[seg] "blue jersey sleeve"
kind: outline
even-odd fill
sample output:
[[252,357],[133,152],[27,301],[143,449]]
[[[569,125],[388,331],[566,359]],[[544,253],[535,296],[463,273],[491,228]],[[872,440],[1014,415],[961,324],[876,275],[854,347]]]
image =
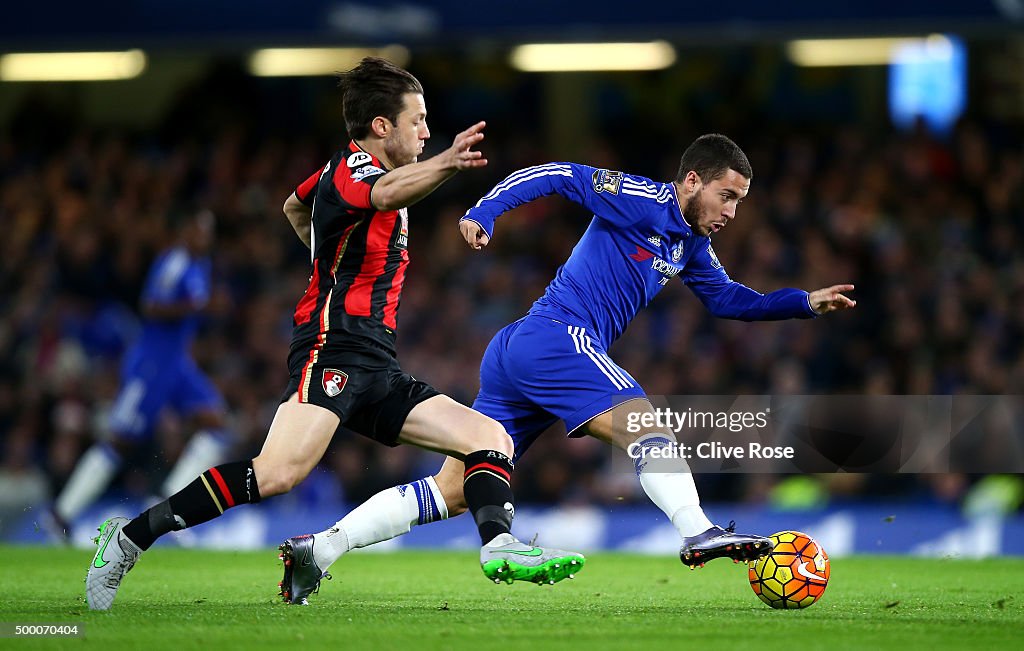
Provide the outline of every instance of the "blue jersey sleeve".
[[811,308],[806,291],[790,288],[781,289],[765,295],[731,279],[725,271],[714,252],[710,242],[706,247],[695,253],[681,275],[684,282],[698,297],[709,311],[717,317],[749,321],[760,321],[796,318],[811,318],[817,316]]
[[499,183],[461,218],[480,224],[489,237],[493,235],[494,224],[497,217],[523,204],[544,196],[558,194],[590,210],[596,217],[620,227],[632,226],[650,213],[642,202],[629,198],[643,189],[641,196],[648,196],[659,191],[659,186],[648,179],[574,163],[550,163],[520,170],[510,175]]

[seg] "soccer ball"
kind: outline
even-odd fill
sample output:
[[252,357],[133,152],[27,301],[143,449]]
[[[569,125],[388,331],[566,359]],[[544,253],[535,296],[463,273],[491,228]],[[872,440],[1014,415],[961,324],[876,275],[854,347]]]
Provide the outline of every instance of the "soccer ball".
[[830,563],[825,550],[812,538],[806,534],[794,531],[781,531],[770,536],[775,546],[770,554],[748,564],[748,579],[753,590],[763,602],[776,609],[802,609],[814,604],[824,593],[830,574]]

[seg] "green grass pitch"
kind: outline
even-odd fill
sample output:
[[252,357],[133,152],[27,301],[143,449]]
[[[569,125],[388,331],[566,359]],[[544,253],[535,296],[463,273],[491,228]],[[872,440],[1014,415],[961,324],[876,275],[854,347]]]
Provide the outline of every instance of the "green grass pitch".
[[402,649],[606,649],[829,649],[1015,649],[1024,630],[1024,560],[957,561],[865,556],[833,559],[831,583],[821,601],[805,611],[774,611],[761,603],[747,586],[746,566],[719,560],[698,571],[688,571],[674,558],[594,552],[578,578],[552,586],[490,584],[482,575],[473,552],[412,552],[349,555],[333,566],[334,581],[325,581],[309,607],[286,606],[275,596],[281,572],[275,551],[223,552],[160,548],[147,552],[126,579],[112,611],[91,613],[84,603],[83,578],[92,553],[84,550],[0,546],[7,563],[6,593],[0,605],[0,623],[83,623],[86,635],[80,639],[0,639],[3,649],[208,649]]

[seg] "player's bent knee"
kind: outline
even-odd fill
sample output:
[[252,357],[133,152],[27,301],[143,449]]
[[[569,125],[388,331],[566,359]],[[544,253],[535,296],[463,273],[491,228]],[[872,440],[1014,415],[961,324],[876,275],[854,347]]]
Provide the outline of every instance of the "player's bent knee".
[[482,423],[476,434],[474,441],[477,445],[476,449],[493,450],[499,451],[510,457],[513,455],[514,448],[512,440],[501,424],[496,421],[486,418]]
[[472,416],[461,421],[457,428],[448,432],[448,449],[458,454],[453,455],[460,459],[470,453],[482,450],[496,450],[509,456],[513,455],[513,444],[511,439],[500,423],[477,412],[470,412]]
[[308,475],[308,471],[293,465],[273,465],[261,462],[258,456],[253,462],[257,483],[261,497],[265,498],[286,493],[290,491]]
[[296,485],[302,481],[302,477],[295,473],[282,472],[271,476],[269,480],[269,487],[265,487],[263,481],[258,480],[258,484],[260,489],[261,497],[268,497],[283,494],[292,490]]

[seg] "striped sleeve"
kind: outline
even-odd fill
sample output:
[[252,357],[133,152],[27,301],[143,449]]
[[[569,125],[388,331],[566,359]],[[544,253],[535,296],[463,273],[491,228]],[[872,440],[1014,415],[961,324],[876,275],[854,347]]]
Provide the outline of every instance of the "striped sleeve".
[[522,169],[506,177],[472,207],[461,219],[476,222],[491,236],[497,217],[523,204],[544,196],[558,194],[587,208],[598,218],[622,227],[630,226],[652,214],[651,207],[671,200],[671,191],[667,184],[659,184],[644,178],[574,163],[558,162]]
[[386,172],[372,163],[370,158],[367,154],[365,161],[360,163],[354,168],[349,165],[339,165],[333,176],[334,185],[342,200],[351,207],[357,209],[372,209],[371,192],[373,186]]
[[295,190],[296,196],[305,206],[312,207],[314,200],[319,180],[324,168],[321,168],[300,184]]

